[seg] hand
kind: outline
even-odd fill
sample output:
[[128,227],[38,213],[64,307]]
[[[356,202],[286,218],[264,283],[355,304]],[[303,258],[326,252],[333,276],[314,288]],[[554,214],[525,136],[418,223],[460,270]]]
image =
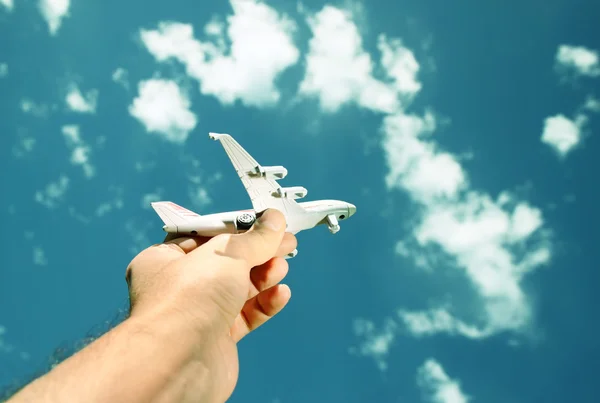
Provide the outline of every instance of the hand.
[[260,326],[281,310],[290,299],[291,293],[288,286],[279,284],[287,274],[289,263],[282,257],[294,250],[298,243],[292,234],[284,233],[286,225],[284,215],[276,210],[267,210],[250,230],[243,234],[224,234],[211,238],[180,238],[148,248],[135,257],[127,269],[126,276],[130,294],[132,318],[148,318],[159,326],[156,317],[180,318],[180,322],[185,329],[192,334],[199,349],[198,354],[203,369],[208,371],[210,386],[214,388],[209,395],[217,401],[224,401],[230,396],[237,381],[239,368],[236,343],[253,330]]

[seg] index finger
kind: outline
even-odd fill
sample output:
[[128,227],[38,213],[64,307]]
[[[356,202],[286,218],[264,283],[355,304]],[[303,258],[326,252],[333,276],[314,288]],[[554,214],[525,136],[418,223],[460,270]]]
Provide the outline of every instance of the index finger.
[[183,236],[175,237],[167,237],[163,243],[166,245],[172,245],[177,248],[181,250],[181,252],[187,254],[209,241],[211,237],[198,236],[192,237],[187,236]]

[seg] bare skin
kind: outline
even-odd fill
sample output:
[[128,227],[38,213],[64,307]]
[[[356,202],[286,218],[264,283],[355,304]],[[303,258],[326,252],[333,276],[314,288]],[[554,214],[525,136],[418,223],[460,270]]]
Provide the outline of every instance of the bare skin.
[[289,287],[280,283],[288,273],[288,263],[282,257],[297,248],[296,237],[285,232],[285,218],[278,210],[267,210],[248,233],[236,235],[221,235],[211,239],[195,238],[180,238],[143,250],[128,266],[126,274],[131,303],[130,317],[94,342],[21,390],[9,402],[13,403],[30,402],[223,402],[230,397],[237,382],[239,369],[237,342],[282,310],[292,296]]

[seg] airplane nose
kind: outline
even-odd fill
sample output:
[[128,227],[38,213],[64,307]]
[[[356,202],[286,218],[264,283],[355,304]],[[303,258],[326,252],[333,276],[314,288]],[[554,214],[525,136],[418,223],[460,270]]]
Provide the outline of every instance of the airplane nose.
[[350,203],[348,203],[348,215],[349,217],[355,214],[356,210],[356,206]]

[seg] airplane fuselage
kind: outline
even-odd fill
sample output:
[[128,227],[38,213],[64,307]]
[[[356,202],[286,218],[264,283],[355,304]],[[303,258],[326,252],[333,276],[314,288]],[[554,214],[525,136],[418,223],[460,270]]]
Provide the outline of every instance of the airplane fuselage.
[[[252,203],[252,209],[225,212],[206,215],[200,215],[170,201],[158,201],[150,203],[164,223],[163,230],[169,233],[165,239],[172,239],[179,236],[213,236],[230,233],[241,233],[250,229],[260,213],[268,209],[276,209],[282,212],[286,219],[286,231],[293,234],[325,224],[331,233],[337,233],[340,228],[339,221],[349,218],[356,212],[356,206],[348,202],[337,200],[321,200],[305,202],[298,202],[307,195],[307,189],[301,186],[283,187],[277,182],[287,176],[287,169],[282,166],[265,166],[260,164],[238,143],[229,134],[209,133],[209,138],[221,142],[248,194]],[[287,255],[287,258],[294,257],[298,253],[297,249]]]
[[[198,236],[214,236],[224,233],[241,233],[247,231],[252,225],[256,219],[256,213],[253,209],[232,211],[204,215],[199,215],[183,223],[163,225],[164,232]],[[321,224],[327,224],[331,233],[336,233],[339,229],[339,220],[343,220],[352,215],[354,206],[349,203],[337,200],[320,200],[316,201],[304,202],[297,203],[304,209],[302,213],[287,214],[283,212],[286,217],[287,226],[286,231],[295,234],[301,231],[313,228]]]

